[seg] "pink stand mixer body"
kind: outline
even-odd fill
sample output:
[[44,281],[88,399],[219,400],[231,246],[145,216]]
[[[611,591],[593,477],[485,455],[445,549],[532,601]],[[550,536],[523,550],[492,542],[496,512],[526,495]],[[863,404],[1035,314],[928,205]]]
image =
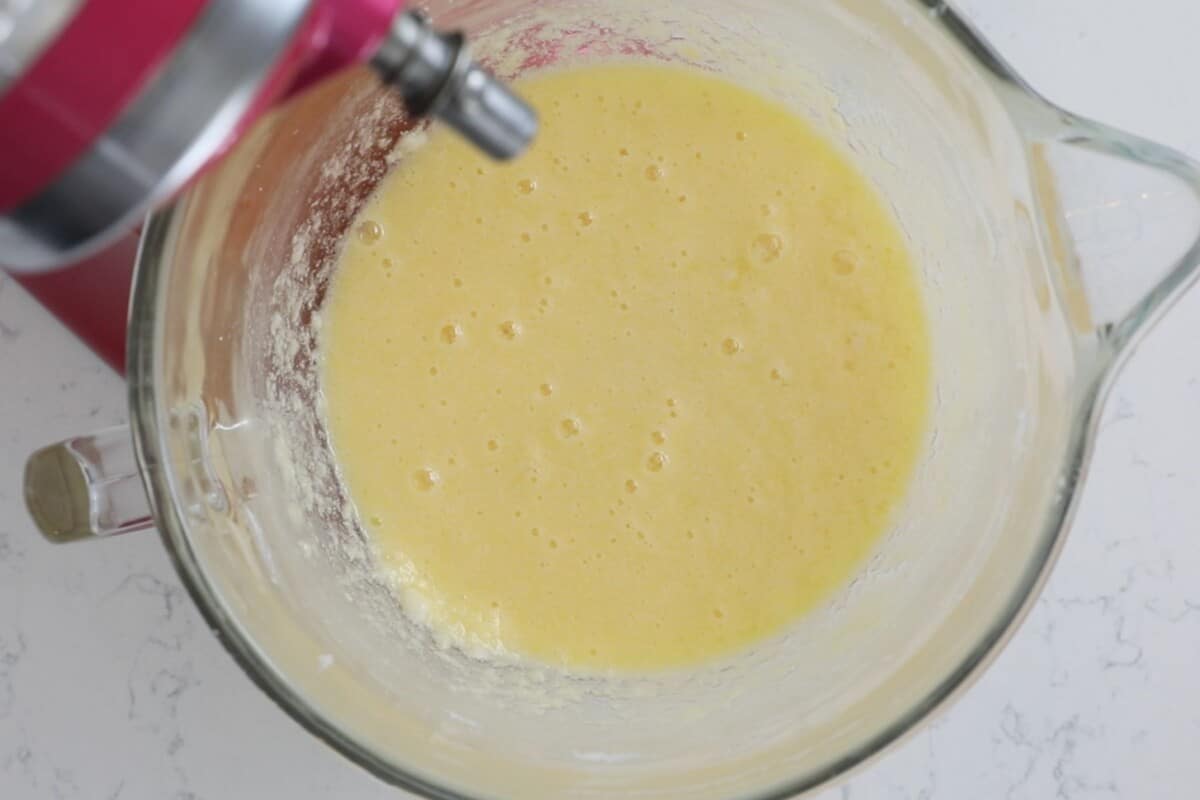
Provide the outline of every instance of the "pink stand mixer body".
[[412,114],[438,116],[495,158],[511,158],[527,144],[537,128],[534,112],[472,62],[460,35],[435,33],[417,12],[402,12],[400,0],[62,0],[17,0],[0,7],[0,263],[117,370],[123,369],[128,295],[137,247],[136,226],[150,209],[170,199],[272,105],[344,67],[368,61],[383,80],[400,90]]

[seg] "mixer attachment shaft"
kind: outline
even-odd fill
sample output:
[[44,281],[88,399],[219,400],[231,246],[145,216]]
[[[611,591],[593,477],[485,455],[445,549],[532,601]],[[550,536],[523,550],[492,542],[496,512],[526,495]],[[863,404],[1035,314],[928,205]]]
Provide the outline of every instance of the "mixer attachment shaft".
[[401,91],[409,112],[417,116],[433,116],[445,122],[490,156],[503,160],[512,158],[524,151],[537,131],[538,121],[533,109],[501,82],[473,61],[462,33],[437,33],[420,12],[410,11],[397,17],[385,41],[370,63],[385,82]]

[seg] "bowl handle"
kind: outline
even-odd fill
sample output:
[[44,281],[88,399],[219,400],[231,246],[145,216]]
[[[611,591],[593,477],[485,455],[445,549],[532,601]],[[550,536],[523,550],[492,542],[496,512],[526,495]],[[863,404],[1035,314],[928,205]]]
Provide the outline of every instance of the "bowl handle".
[[1045,228],[1045,245],[1052,263],[1058,266],[1067,306],[1078,329],[1096,333],[1112,355],[1122,352],[1200,277],[1200,163],[1170,148],[1047,105],[1050,119],[1043,116],[1029,145],[1033,182]]
[[126,426],[116,426],[90,435],[71,438],[36,451],[26,462],[24,477],[24,494],[28,508],[39,530],[52,542],[65,542],[86,538],[107,536],[150,528],[154,523],[136,459],[130,429]]

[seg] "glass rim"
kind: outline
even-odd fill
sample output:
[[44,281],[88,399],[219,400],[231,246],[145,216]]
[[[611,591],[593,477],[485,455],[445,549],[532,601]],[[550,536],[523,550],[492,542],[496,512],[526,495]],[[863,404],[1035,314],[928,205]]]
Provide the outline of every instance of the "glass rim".
[[[169,254],[190,195],[186,192],[180,199],[150,216],[144,229],[133,281],[127,355],[130,417],[135,449],[158,530],[172,563],[206,623],[245,674],[288,715],[321,741],[386,783],[426,797],[442,800],[484,800],[425,778],[413,765],[400,765],[344,731],[332,718],[317,710],[273,663],[231,614],[208,579],[188,538],[187,527],[174,500],[178,495],[163,447],[166,422],[159,404],[160,302]],[[1037,547],[1013,583],[1006,603],[990,623],[981,627],[978,640],[955,666],[928,692],[855,747],[806,773],[746,795],[746,800],[784,800],[813,791],[864,766],[918,730],[932,714],[974,684],[999,653],[1031,609],[1065,540],[1086,470],[1098,420],[1096,412],[1109,381],[1093,380],[1081,385],[1082,397],[1074,413],[1060,473],[1062,490],[1045,511]],[[931,16],[940,34],[956,42],[969,54],[996,90],[1016,88],[1033,98],[1037,96],[965,19],[942,0],[902,0]]]

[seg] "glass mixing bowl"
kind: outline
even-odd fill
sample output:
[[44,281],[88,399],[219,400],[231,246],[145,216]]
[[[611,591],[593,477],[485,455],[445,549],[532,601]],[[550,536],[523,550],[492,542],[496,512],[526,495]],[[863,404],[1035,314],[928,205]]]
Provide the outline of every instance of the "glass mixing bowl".
[[42,527],[63,536],[120,531],[156,523],[186,585],[224,644],[259,686],[312,732],[385,780],[434,797],[609,798],[785,797],[820,785],[877,753],[941,705],[994,654],[1029,604],[1062,540],[1087,459],[1098,399],[1138,334],[1197,274],[1200,172],[1181,155],[1066,113],[1033,93],[945,4],[931,0],[445,1],[427,7],[439,24],[466,28],[483,60],[508,79],[536,69],[616,58],[675,62],[722,75],[785,102],[840,144],[890,203],[917,260],[933,333],[935,398],[924,455],[895,524],[853,581],[818,611],[735,657],[691,669],[621,678],[578,677],[522,665],[486,663],[441,646],[402,613],[371,567],[371,554],[337,477],[319,407],[315,330],[339,243],[366,196],[403,153],[409,125],[396,102],[356,72],[317,88],[264,121],[234,153],[146,227],[135,284],[128,358],[132,432],[117,430],[64,442],[31,458],[26,492]]

